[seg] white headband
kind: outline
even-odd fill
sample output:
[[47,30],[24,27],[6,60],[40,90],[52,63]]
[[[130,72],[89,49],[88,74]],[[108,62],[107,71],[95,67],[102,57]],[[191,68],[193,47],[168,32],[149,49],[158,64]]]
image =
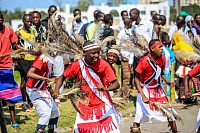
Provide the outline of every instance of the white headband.
[[85,51],[90,50],[96,48],[100,48],[100,46],[96,43],[92,44],[91,44],[83,47],[84,52]]
[[117,54],[119,57],[120,54],[118,50],[114,49],[109,49],[108,52],[109,54],[111,52]]

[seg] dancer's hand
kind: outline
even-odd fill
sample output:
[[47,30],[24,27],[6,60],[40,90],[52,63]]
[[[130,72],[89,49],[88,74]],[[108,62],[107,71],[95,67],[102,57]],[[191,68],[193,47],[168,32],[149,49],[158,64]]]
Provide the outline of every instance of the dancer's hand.
[[47,82],[50,83],[54,83],[56,80],[56,78],[54,77],[52,78],[48,78]]
[[143,102],[147,104],[149,103],[149,99],[145,96],[143,96],[142,99]]
[[97,89],[100,91],[106,91],[107,90],[102,84],[98,84],[100,85],[97,85]]

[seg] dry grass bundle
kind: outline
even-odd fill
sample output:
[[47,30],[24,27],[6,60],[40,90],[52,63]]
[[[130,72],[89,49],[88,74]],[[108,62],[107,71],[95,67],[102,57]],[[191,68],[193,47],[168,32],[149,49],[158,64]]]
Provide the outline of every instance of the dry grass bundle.
[[126,102],[124,98],[120,97],[112,97],[112,102],[118,107],[124,108],[122,107],[124,106]]
[[47,41],[41,45],[44,46],[47,50],[48,48],[48,52],[52,52],[53,53],[57,52],[57,54],[64,53],[67,51],[71,53],[78,54],[82,54],[82,49],[81,51],[80,46],[76,46],[78,45],[75,40],[71,37],[69,35],[63,28],[59,21],[55,20],[52,15],[51,19],[50,17],[48,23],[48,29],[47,33],[48,33]]
[[89,103],[89,98],[88,100],[87,96],[89,92],[87,91],[81,90],[80,87],[82,83],[80,82],[78,83],[76,83],[72,89],[70,91],[66,93],[61,95],[60,98],[66,99],[70,99],[71,102],[76,111],[82,115],[86,116],[78,109],[78,108],[76,104],[77,101],[83,104],[84,105],[88,105]]
[[200,48],[200,36],[196,35],[198,36],[195,36],[195,40],[194,44],[199,50]]
[[[170,105],[167,105],[167,107],[164,107],[163,104],[156,102],[150,102],[150,104],[152,104],[156,109],[160,110],[163,114],[165,116],[169,119],[167,120],[176,120],[174,119],[181,121],[182,121],[182,119],[174,110]],[[168,109],[171,108],[170,110]]]
[[183,64],[187,64],[196,63],[200,61],[200,56],[199,55],[192,52],[188,52],[180,50],[178,50],[174,51],[174,52],[177,60]]
[[119,39],[118,37],[118,41],[120,42],[119,46],[113,46],[113,48],[124,49],[122,50],[133,52],[139,56],[142,56],[149,51],[148,44],[148,43],[144,36],[140,35],[137,33],[133,31],[132,30],[132,34],[129,39],[130,40],[128,40],[124,38]]
[[112,48],[118,49],[122,49],[128,51],[136,53],[138,56],[143,56],[144,54],[143,50],[138,47],[131,42],[131,41],[123,39],[120,39],[120,44],[118,45],[112,45]]
[[137,40],[134,44],[140,48],[145,51],[149,51],[149,45],[146,39],[143,35],[139,35],[138,33],[135,33]]

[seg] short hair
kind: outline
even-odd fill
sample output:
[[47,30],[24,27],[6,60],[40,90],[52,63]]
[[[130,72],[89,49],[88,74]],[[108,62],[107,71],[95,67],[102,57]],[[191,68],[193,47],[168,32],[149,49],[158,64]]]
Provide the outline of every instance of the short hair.
[[3,13],[0,11],[0,18],[4,19]]
[[151,46],[157,42],[161,40],[158,39],[152,39],[149,43],[149,50]]
[[106,14],[104,17],[104,22],[105,24],[109,23],[109,20],[113,20],[113,16],[110,14]]
[[97,16],[97,13],[102,11],[98,10],[95,10],[93,13],[93,16],[96,20]]
[[125,18],[123,21],[125,26],[131,22],[131,19],[129,18]]
[[23,22],[27,16],[31,17],[31,15],[29,14],[24,14],[23,19],[22,18]]
[[100,18],[103,13],[104,15],[104,13],[100,11],[98,12],[97,12],[94,18],[96,19]]
[[123,10],[122,12],[121,10],[121,16],[123,16],[123,13],[127,12],[128,14],[127,10]]
[[157,15],[157,11],[154,10],[150,12],[151,16],[153,15],[153,12],[156,12]]
[[73,10],[73,14],[77,11],[81,13],[81,10],[77,8],[78,9]]
[[139,16],[140,12],[137,8],[134,8],[130,10],[130,12],[135,11],[137,11]]
[[179,23],[177,23],[178,30],[179,29],[184,26],[185,26],[185,21],[182,21]]
[[34,13],[40,14],[39,15],[41,19],[41,13],[38,11],[32,11],[30,15],[32,16]]
[[161,37],[161,38],[162,43],[167,36],[169,37],[168,33],[164,32],[162,32]]
[[50,8],[55,8],[57,11],[57,7],[54,5],[50,5],[48,10],[52,9]]
[[195,14],[194,18],[196,21],[197,16],[199,16],[200,14]]

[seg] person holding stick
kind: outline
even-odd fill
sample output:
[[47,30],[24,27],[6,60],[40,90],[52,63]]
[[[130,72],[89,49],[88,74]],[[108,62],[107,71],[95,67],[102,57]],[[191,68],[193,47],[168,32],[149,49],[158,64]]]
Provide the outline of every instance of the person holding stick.
[[[162,54],[163,46],[162,42],[156,39],[150,41],[149,44],[150,53],[147,54],[147,55],[140,59],[138,66],[136,68],[136,75],[135,80],[136,86],[139,92],[137,95],[136,109],[136,113],[135,118],[133,124],[133,126],[131,126],[131,132],[135,133],[139,133],[141,132],[139,127],[141,122],[147,122],[151,120],[151,119],[156,120],[160,122],[167,122],[168,118],[165,116],[163,116],[162,112],[156,109],[156,108],[153,104],[154,102],[162,104],[164,103],[168,103],[168,100],[164,92],[163,86],[162,83],[162,78],[166,83],[166,84],[171,86],[175,84],[169,81],[168,81],[164,75],[165,64],[166,60],[164,56]],[[177,129],[175,121],[175,117],[173,120],[173,117],[171,121],[169,121],[169,126],[170,124],[173,133],[177,133]]]

